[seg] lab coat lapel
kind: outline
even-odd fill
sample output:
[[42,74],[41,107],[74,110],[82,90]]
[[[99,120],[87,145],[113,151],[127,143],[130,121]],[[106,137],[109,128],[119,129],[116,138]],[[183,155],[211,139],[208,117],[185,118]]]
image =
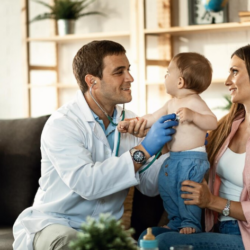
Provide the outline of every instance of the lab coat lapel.
[[83,122],[87,121],[90,122],[94,122],[95,120],[89,106],[88,105],[84,97],[84,96],[80,90],[78,90],[76,96],[76,101],[80,110],[81,114],[80,118],[84,118]]
[[84,121],[87,121],[89,124],[93,132],[95,137],[98,139],[108,147],[110,148],[108,141],[104,132],[98,122],[96,122],[90,109],[81,91],[79,90],[77,91],[76,100],[82,114],[80,116],[85,118]]
[[106,146],[110,148],[110,146],[107,139],[105,134],[99,123],[95,121],[95,126],[94,124],[93,131],[95,137],[96,135],[96,138],[102,141]]

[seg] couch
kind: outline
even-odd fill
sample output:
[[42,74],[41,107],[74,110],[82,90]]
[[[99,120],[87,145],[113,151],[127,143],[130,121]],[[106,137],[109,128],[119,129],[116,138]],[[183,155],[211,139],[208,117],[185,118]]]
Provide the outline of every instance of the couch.
[[[38,187],[38,180],[41,174],[40,169],[41,165],[40,140],[42,130],[49,116],[41,116],[43,117],[6,120],[0,120],[0,202],[0,250],[8,250],[12,249],[13,238],[12,229],[15,220],[20,213],[27,207],[31,206]],[[131,188],[129,195],[129,199],[125,202],[125,214],[128,218],[129,226],[135,229],[134,239],[137,239],[140,233],[147,227],[164,224],[166,216],[163,212],[164,211],[162,202],[159,196],[153,197],[148,197],[141,194],[137,189]]]

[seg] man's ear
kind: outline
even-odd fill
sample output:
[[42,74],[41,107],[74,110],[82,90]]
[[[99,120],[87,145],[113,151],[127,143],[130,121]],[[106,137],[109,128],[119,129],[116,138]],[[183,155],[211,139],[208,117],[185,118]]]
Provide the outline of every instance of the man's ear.
[[179,77],[178,82],[178,89],[181,89],[185,88],[185,82],[183,78],[184,77]]
[[89,89],[96,81],[96,80],[94,76],[90,74],[87,74],[85,77],[85,81],[87,84]]

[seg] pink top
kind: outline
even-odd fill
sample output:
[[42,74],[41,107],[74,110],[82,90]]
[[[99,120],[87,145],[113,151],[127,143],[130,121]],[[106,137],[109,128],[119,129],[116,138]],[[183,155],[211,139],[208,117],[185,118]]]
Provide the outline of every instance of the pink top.
[[[246,155],[245,164],[243,172],[243,189],[241,194],[240,201],[242,205],[243,212],[247,221],[247,222],[242,221],[238,221],[245,249],[250,249],[250,137],[247,142],[246,149]],[[213,194],[218,196],[220,187],[221,181],[219,177],[216,173],[217,164],[219,160],[228,147],[229,144],[234,135],[235,134],[244,118],[237,118],[232,124],[231,131],[215,158],[213,166],[211,166],[209,174],[209,182],[208,184],[210,189]],[[206,208],[205,215],[205,223],[206,227],[205,229],[207,232],[211,230],[213,226],[217,221],[218,217],[218,213],[210,210]]]

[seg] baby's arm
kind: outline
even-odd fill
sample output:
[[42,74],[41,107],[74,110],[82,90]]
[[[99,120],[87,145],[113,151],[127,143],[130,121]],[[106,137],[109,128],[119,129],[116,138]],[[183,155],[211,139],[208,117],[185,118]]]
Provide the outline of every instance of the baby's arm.
[[158,110],[151,114],[148,114],[141,117],[142,118],[145,120],[147,120],[146,128],[149,128],[161,117],[168,114],[168,103],[169,102],[165,103],[163,107],[162,107]]
[[180,122],[182,123],[186,122],[193,123],[198,127],[204,131],[213,130],[217,128],[217,119],[216,117],[208,107],[204,101],[202,99],[198,100],[197,99],[193,101],[192,102],[190,106],[188,105],[191,108],[182,108],[178,109],[176,113],[179,117]]
[[128,128],[130,123],[130,120],[136,120],[136,118],[132,118],[134,119],[125,119],[124,121],[120,121],[118,124],[117,128],[119,132],[123,133],[127,133],[128,132]]
[[[120,121],[118,124],[117,128],[119,132],[123,133],[127,133],[128,131],[129,125],[131,121],[134,121],[135,123],[138,121],[142,121],[146,120],[147,122],[145,127],[146,129],[152,127],[152,126],[158,119],[164,115],[167,115],[168,109],[168,101],[163,107],[156,111],[152,114],[148,114],[141,117],[136,117],[128,119],[123,120],[125,121]],[[138,129],[139,131],[139,128]]]
[[150,128],[154,123],[155,122],[162,116],[167,114],[168,110],[168,101],[164,106],[155,112],[154,113],[145,115],[139,118],[139,117],[132,118],[130,119],[126,119],[123,121],[119,122],[117,128],[119,132],[123,133],[127,133],[128,131],[129,125],[132,120],[135,122],[142,119],[147,121],[145,129],[146,128]]

